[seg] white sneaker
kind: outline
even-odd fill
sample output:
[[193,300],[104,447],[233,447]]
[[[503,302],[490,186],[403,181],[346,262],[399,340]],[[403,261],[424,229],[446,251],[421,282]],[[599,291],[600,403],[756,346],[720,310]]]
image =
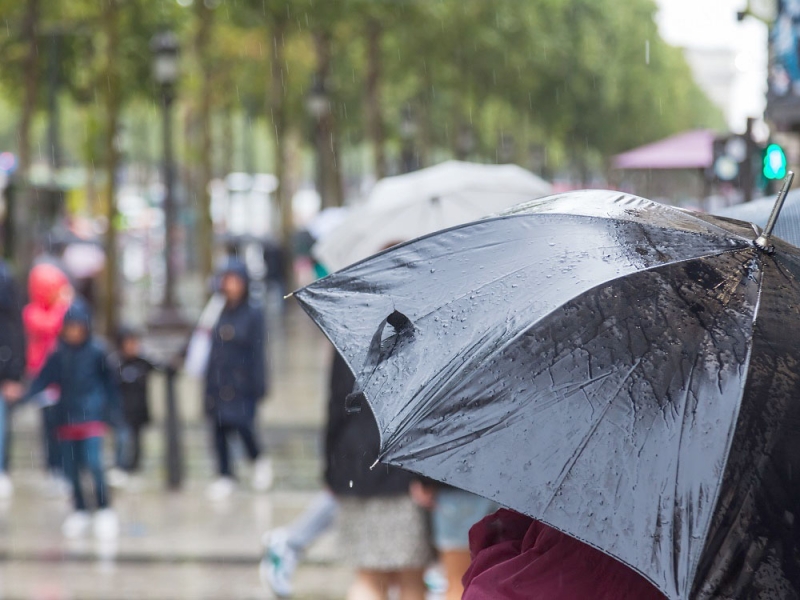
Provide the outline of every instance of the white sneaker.
[[290,597],[292,593],[292,578],[298,563],[297,553],[288,544],[288,532],[282,528],[265,533],[262,540],[265,550],[259,568],[261,583],[280,598]]
[[273,486],[274,476],[272,461],[269,457],[259,457],[254,464],[252,480],[252,486],[255,491],[264,492],[268,490]]
[[94,517],[93,530],[96,538],[103,540],[115,539],[119,534],[119,523],[117,515],[113,509],[106,508],[97,511]]
[[107,480],[110,487],[117,488],[124,488],[128,483],[129,475],[123,470],[115,467],[109,470],[107,474]]
[[69,515],[62,525],[62,532],[65,537],[72,539],[83,536],[89,530],[91,523],[90,515],[85,511],[76,511]]
[[13,494],[13,485],[10,479],[7,474],[0,472],[0,500],[6,500],[10,498]]
[[229,497],[233,492],[235,488],[235,481],[229,477],[221,477],[209,485],[206,491],[206,495],[209,500],[216,501],[220,501]]

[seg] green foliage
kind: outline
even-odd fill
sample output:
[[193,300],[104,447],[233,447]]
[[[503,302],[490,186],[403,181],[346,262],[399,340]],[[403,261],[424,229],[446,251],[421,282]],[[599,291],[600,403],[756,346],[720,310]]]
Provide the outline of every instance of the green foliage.
[[[513,139],[516,155],[524,165],[530,145],[546,146],[549,156],[572,163],[599,164],[609,155],[690,127],[720,125],[720,115],[695,85],[681,52],[660,40],[654,20],[656,9],[653,0],[258,0],[194,0],[213,8],[213,37],[205,56],[213,74],[211,107],[217,121],[232,111],[261,116],[260,132],[270,132],[270,98],[279,93],[284,98],[289,128],[305,133],[311,124],[304,104],[316,66],[314,35],[330,35],[332,54],[329,91],[342,146],[353,149],[365,140],[366,28],[377,21],[381,30],[381,106],[390,148],[398,145],[401,135],[401,114],[409,105],[417,122],[417,144],[427,146],[430,154],[453,151],[460,131],[469,130],[475,141],[470,153],[476,159],[495,160],[500,138]],[[119,76],[126,111],[155,99],[150,73],[150,38],[162,27],[174,28],[182,40],[185,71],[180,90],[182,106],[191,111],[198,103],[200,69],[193,40],[197,26],[196,11],[173,0],[120,0]],[[102,110],[96,96],[102,91],[103,37],[98,23],[104,0],[41,0],[42,24],[37,42],[45,49],[49,35],[60,35],[59,65],[65,92],[86,116],[88,131],[103,121],[91,113]],[[21,102],[22,61],[29,42],[18,34],[24,1],[0,0],[0,94],[12,104]],[[270,65],[276,28],[284,31],[285,75],[279,89],[274,89]],[[98,145],[91,139],[84,145],[83,160],[92,159]],[[40,73],[47,73],[47,51],[40,52]],[[43,109],[46,85],[41,85],[39,110]]]

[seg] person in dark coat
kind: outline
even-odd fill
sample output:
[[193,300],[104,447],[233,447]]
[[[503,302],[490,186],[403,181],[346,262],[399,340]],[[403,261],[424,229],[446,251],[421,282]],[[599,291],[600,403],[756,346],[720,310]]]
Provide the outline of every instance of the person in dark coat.
[[0,499],[7,498],[13,493],[13,487],[7,475],[6,433],[7,429],[7,409],[6,402],[18,399],[22,392],[21,381],[24,376],[26,351],[24,330],[22,320],[22,306],[15,282],[5,263],[0,260]]
[[326,450],[325,482],[339,503],[340,544],[346,561],[356,569],[356,577],[348,593],[348,600],[386,597],[391,587],[397,586],[401,598],[424,598],[423,571],[433,558],[427,517],[424,511],[412,501],[409,491],[413,476],[404,470],[375,463],[379,452],[379,433],[373,414],[365,401],[358,407],[348,405],[348,397],[353,390],[355,378],[343,358],[336,352],[331,371],[328,419],[325,442]]
[[246,265],[237,259],[230,259],[221,274],[219,287],[226,300],[226,304],[213,330],[205,384],[205,410],[211,422],[218,467],[219,479],[208,488],[209,499],[221,499],[228,496],[234,489],[234,473],[228,445],[230,435],[235,433],[240,437],[253,464],[253,488],[261,492],[272,486],[272,463],[263,454],[256,435],[255,421],[257,405],[267,392],[266,343],[266,328],[263,308],[251,302],[249,296],[249,277]]
[[[151,421],[149,401],[148,382],[152,371],[163,369],[141,354],[141,335],[134,329],[122,327],[117,336],[117,351],[112,359],[118,377],[123,419],[126,426],[126,434],[122,436],[117,451],[117,468],[128,474],[139,471],[141,460],[141,438],[143,430]],[[126,475],[115,472],[115,476],[122,482]]]
[[53,384],[60,387],[60,400],[52,407],[65,473],[71,482],[75,512],[66,520],[62,529],[66,537],[76,537],[83,534],[91,523],[81,484],[81,471],[88,471],[93,479],[97,512],[94,517],[95,535],[102,538],[115,537],[118,531],[118,522],[115,514],[111,509],[102,463],[102,446],[107,422],[118,428],[122,423],[117,383],[105,349],[93,339],[91,332],[91,315],[87,306],[81,299],[76,299],[65,315],[58,348],[50,355],[41,371],[32,382],[27,397],[31,398]]

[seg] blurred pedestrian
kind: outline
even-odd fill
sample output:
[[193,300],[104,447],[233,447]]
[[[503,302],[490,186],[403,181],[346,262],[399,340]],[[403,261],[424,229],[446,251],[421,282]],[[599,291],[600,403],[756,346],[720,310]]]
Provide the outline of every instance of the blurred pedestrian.
[[464,578],[464,600],[528,600],[534,598],[553,600],[591,599],[596,600],[667,600],[664,596],[642,576],[613,558],[536,520],[509,510],[502,509],[475,524],[470,533],[472,562]]
[[334,524],[338,511],[338,503],[334,494],[327,488],[318,493],[300,516],[288,525],[265,532],[261,539],[264,550],[259,570],[262,583],[268,587],[280,598],[292,596],[294,573],[299,563],[312,544]]
[[379,434],[373,415],[365,402],[358,413],[348,414],[345,401],[353,390],[355,379],[343,358],[337,352],[331,369],[328,423],[326,433],[326,484],[335,495],[339,505],[339,545],[343,558],[356,569],[355,579],[348,592],[347,600],[385,600],[394,588],[402,600],[423,600],[425,596],[424,570],[433,560],[427,516],[412,500],[409,493],[412,475],[403,470],[381,464],[374,465],[379,449]]
[[256,432],[256,408],[267,392],[266,341],[266,328],[263,308],[252,303],[249,296],[249,277],[246,265],[234,257],[227,262],[220,275],[220,289],[225,299],[225,305],[213,329],[210,352],[206,370],[205,408],[211,423],[219,477],[207,490],[208,497],[213,500],[223,499],[231,494],[235,487],[234,471],[229,450],[229,436],[235,433],[239,436],[253,465],[252,486],[257,491],[265,491],[271,487],[273,478],[272,464],[261,448]]
[[[110,538],[117,536],[118,524],[116,515],[110,507],[110,500],[103,469],[102,455],[103,439],[107,422],[119,427],[121,420],[119,395],[113,371],[104,348],[92,338],[91,315],[83,299],[76,299],[65,314],[58,347],[49,357],[28,391],[28,397],[33,397],[52,385],[59,386],[61,394],[59,400],[52,408],[64,471],[68,477],[72,488],[74,511],[63,524],[62,531],[66,537],[77,537],[84,534],[93,523],[95,537]],[[87,470],[93,479],[97,511],[92,522],[81,484],[81,473]]]
[[151,421],[148,388],[148,382],[152,371],[161,368],[143,355],[141,349],[141,334],[132,328],[121,327],[117,335],[117,347],[112,359],[112,364],[117,372],[124,425],[116,439],[115,468],[109,472],[109,483],[113,486],[121,486],[125,484],[129,475],[136,473],[140,470],[142,455],[142,432]]
[[[29,301],[23,309],[23,320],[27,343],[26,367],[27,377],[31,379],[36,377],[50,355],[57,347],[64,316],[69,306],[74,293],[68,277],[58,266],[49,262],[43,262],[34,266],[29,274],[28,283]],[[42,391],[35,401],[42,407],[42,429],[45,464],[49,479],[48,488],[51,492],[60,493],[64,488],[62,461],[55,429],[56,425],[53,407],[59,397],[58,386],[51,386]]]
[[444,600],[461,600],[463,593],[462,578],[470,565],[471,559],[469,544],[469,532],[472,526],[499,508],[496,503],[466,491],[429,480],[414,480],[411,487],[411,495],[417,504],[431,511],[433,536],[433,541],[447,581],[447,591]]
[[24,375],[25,365],[25,338],[22,322],[21,303],[15,282],[5,263],[0,259],[0,499],[6,499],[13,494],[13,486],[7,474],[6,463],[6,449],[7,411],[6,400],[15,400],[22,394],[21,382]]

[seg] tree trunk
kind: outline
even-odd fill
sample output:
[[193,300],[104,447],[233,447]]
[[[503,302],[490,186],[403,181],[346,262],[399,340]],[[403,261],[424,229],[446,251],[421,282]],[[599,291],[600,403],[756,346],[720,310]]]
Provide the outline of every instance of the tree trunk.
[[372,147],[374,166],[374,173],[377,180],[386,176],[385,137],[385,129],[381,112],[380,85],[382,72],[381,45],[382,28],[379,21],[374,18],[369,18],[366,25],[367,51],[366,98],[366,104],[367,130]]
[[39,80],[38,65],[38,32],[40,17],[40,0],[27,0],[22,26],[22,36],[27,44],[27,52],[23,63],[24,79],[24,95],[18,133],[18,160],[19,186],[14,200],[13,215],[14,221],[13,225],[15,246],[14,251],[15,263],[20,271],[26,271],[32,262],[34,213],[31,208],[33,197],[28,188],[28,177],[32,159],[31,154],[30,131],[35,111]]
[[117,50],[119,46],[119,13],[118,0],[105,0],[102,17],[103,29],[106,44],[105,53],[106,60],[103,80],[104,84],[101,88],[104,99],[106,121],[105,126],[106,183],[105,188],[106,215],[108,223],[105,242],[106,259],[104,296],[105,304],[105,332],[109,337],[115,334],[118,324],[117,255],[117,238],[116,233],[117,217],[115,176],[119,162],[119,156],[116,140],[118,129],[120,106],[120,97]]
[[294,261],[292,244],[294,229],[291,195],[288,188],[286,161],[287,110],[286,101],[286,84],[285,39],[288,23],[284,13],[274,14],[271,44],[272,48],[270,65],[271,75],[271,87],[268,102],[270,112],[269,116],[273,125],[275,173],[278,181],[276,196],[280,212],[281,234],[284,262],[284,280],[288,290],[294,287],[294,274],[293,269]]
[[201,272],[205,281],[212,275],[213,267],[214,236],[210,202],[209,185],[212,178],[212,139],[211,104],[213,71],[209,54],[213,24],[213,14],[206,2],[195,2],[198,29],[195,38],[195,50],[201,73],[200,100],[198,114],[200,133],[200,155],[198,179],[198,226]]
[[[316,141],[319,166],[319,192],[321,196],[323,207],[341,206],[343,202],[341,167],[338,152],[338,141],[336,137],[336,124],[334,112],[329,102],[329,109],[318,117],[316,131]],[[331,47],[331,34],[326,31],[316,31],[313,36],[317,60],[317,68],[316,75],[317,79],[326,89],[330,74],[332,54]]]
[[221,134],[220,145],[222,153],[222,172],[225,177],[234,170],[235,141],[234,112],[231,104],[229,102],[224,108],[221,117]]

